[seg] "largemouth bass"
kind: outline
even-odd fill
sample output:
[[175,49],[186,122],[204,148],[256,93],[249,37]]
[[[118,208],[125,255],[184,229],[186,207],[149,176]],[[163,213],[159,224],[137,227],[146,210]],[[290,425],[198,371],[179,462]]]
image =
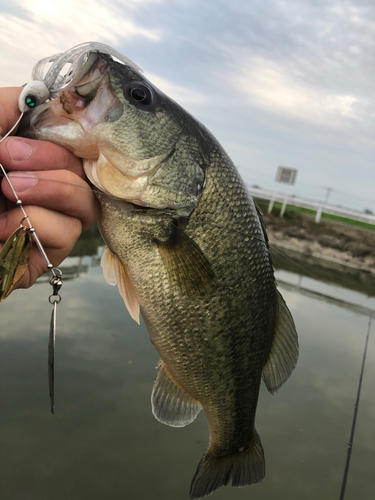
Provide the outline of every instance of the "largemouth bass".
[[117,285],[131,316],[138,322],[140,312],[149,332],[151,341],[161,356],[152,396],[152,412],[159,421],[172,426],[184,426],[192,422],[202,408],[209,424],[209,445],[199,464],[191,485],[190,499],[206,497],[222,485],[245,486],[261,481],[265,475],[264,452],[254,424],[261,377],[272,394],[284,383],[296,365],[298,354],[297,336],[291,314],[276,287],[266,232],[261,215],[233,163],[218,142],[204,126],[146,79],[134,63],[116,61],[104,50],[88,50],[81,58],[82,66],[75,77],[51,101],[36,107],[24,122],[20,133],[28,137],[52,141],[65,147],[83,159],[85,172],[96,190],[101,205],[100,230],[108,247],[103,254],[102,263],[106,280]]

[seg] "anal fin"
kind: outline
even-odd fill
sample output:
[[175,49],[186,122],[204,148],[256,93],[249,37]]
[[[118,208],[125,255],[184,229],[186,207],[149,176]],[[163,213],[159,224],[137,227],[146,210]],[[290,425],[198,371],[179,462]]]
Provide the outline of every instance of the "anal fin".
[[195,419],[201,409],[200,403],[189,395],[179,387],[175,383],[168,374],[164,363],[160,360],[157,376],[154,385],[151,398],[152,408],[153,414],[157,420],[167,425],[175,427],[182,427],[187,425]]
[[275,330],[273,341],[269,356],[263,368],[262,376],[267,388],[270,393],[274,394],[288,378],[296,366],[298,358],[298,338],[293,319],[289,310],[281,294],[276,289],[277,299]]

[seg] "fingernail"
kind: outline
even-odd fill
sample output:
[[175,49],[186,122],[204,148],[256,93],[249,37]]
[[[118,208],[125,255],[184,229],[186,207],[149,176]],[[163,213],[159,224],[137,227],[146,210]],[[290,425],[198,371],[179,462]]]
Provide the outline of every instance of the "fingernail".
[[11,182],[16,192],[20,193],[31,189],[37,184],[39,179],[33,173],[29,172],[12,172],[7,175],[11,180]]
[[14,161],[23,161],[28,159],[31,155],[34,149],[29,143],[25,141],[18,138],[11,138],[7,143],[7,148],[11,158]]
[[1,231],[5,228],[6,224],[6,216],[4,215],[0,215],[0,231]]

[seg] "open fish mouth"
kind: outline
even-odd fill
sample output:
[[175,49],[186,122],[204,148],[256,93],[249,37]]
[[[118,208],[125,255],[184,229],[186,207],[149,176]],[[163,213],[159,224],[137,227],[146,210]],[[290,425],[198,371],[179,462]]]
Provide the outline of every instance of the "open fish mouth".
[[[195,136],[185,135],[179,116],[178,105],[169,100],[140,73],[140,68],[114,50],[100,44],[86,44],[39,62],[33,72],[33,79],[44,83],[50,93],[50,99],[27,112],[17,133],[30,138],[49,141],[66,148],[82,159],[85,172],[92,185],[102,192],[140,207],[178,210],[182,213],[190,213],[197,203],[202,193],[201,187],[204,182],[203,154]],[[194,150],[193,161],[189,157],[176,172],[174,167],[181,156],[185,156],[190,149]],[[53,63],[45,74],[46,63]]]
[[[129,59],[107,45],[94,42],[89,42],[77,46],[67,52],[42,59],[34,67],[32,73],[33,80],[43,81],[46,85],[50,92],[51,99],[35,108],[23,117],[18,130],[19,135],[37,139],[43,135],[43,139],[47,140],[52,129],[56,143],[56,130],[59,128],[61,137],[68,135],[70,144],[65,144],[63,140],[57,142],[81,156],[74,146],[78,138],[101,121],[110,121],[119,117],[120,113],[120,106],[116,102],[116,98],[110,87],[109,64],[113,57],[138,71],[143,71]],[[72,145],[71,138],[75,138]]]
[[[142,73],[141,68],[128,58],[119,52],[107,45],[95,42],[89,42],[78,45],[61,54],[61,53],[42,59],[35,65],[32,71],[32,80],[43,81],[49,90],[51,95],[52,100],[64,89],[69,86],[78,85],[85,77],[89,72],[99,56],[105,56],[109,59],[113,57],[130,67]],[[47,70],[48,64],[50,66]]]
[[[39,106],[22,121],[20,129],[20,134],[38,138],[38,131],[49,129],[53,127],[68,128],[74,123],[80,127],[82,134],[102,121],[107,121],[115,107],[116,98],[111,90],[108,69],[109,58],[104,54],[93,52],[88,57],[86,62],[76,77],[65,88],[61,89],[57,97]],[[74,133],[80,135],[79,129]]]

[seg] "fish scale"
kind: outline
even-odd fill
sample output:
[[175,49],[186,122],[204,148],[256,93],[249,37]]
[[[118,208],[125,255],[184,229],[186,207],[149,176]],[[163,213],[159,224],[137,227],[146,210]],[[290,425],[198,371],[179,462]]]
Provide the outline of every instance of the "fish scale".
[[[90,63],[81,76],[83,84],[65,88],[50,102],[37,107],[22,124],[21,133],[29,137],[49,140],[65,146],[83,159],[86,174],[95,187],[101,207],[99,227],[108,248],[101,259],[106,278],[111,284],[115,280],[131,316],[137,321],[141,312],[153,344],[161,357],[151,398],[153,415],[162,423],[178,427],[191,423],[202,409],[205,413],[209,427],[209,445],[199,464],[191,485],[190,496],[192,500],[206,497],[222,485],[244,486],[261,481],[265,474],[263,447],[254,426],[261,377],[272,394],[283,384],[295,367],[298,355],[298,342],[292,316],[276,287],[265,228],[260,214],[233,163],[210,132],[177,104],[156,88],[124,57],[124,64],[112,60],[107,53],[88,53]],[[75,109],[77,99],[86,104]]]
[[[269,297],[275,296],[274,280],[267,249],[262,241],[251,239],[247,242],[235,229],[245,227],[241,220],[249,217],[253,223],[252,232],[261,237],[260,225],[255,209],[251,213],[248,196],[247,210],[241,217],[240,206],[245,204],[246,191],[238,186],[237,190],[227,191],[225,199],[215,197],[215,183],[210,182],[211,170],[222,182],[227,170],[232,174],[234,167],[221,159],[207,168],[206,190],[201,201],[203,207],[215,198],[216,205],[211,205],[215,214],[220,210],[224,212],[223,221],[217,217],[205,219],[204,210],[196,217],[200,220],[194,231],[195,213],[184,231],[198,244],[213,267],[218,283],[224,285],[208,298],[182,297],[177,287],[171,286],[167,276],[151,282],[147,277],[147,268],[161,268],[160,257],[156,247],[152,253],[147,245],[147,237],[151,241],[157,231],[144,235],[143,230],[144,225],[141,215],[137,227],[134,219],[112,222],[111,226],[122,227],[121,232],[132,235],[128,240],[128,248],[123,248],[125,237],[117,232],[116,241],[112,240],[107,227],[109,218],[104,210],[102,218],[106,226],[101,221],[101,230],[110,247],[127,265],[128,269],[137,268],[134,274],[134,280],[143,315],[153,343],[176,380],[191,396],[199,401],[212,421],[213,433],[216,437],[215,445],[221,455],[247,444],[252,440],[253,426],[245,434],[244,429],[246,420],[253,423],[258,396],[261,372],[269,351],[273,336],[275,318],[271,314],[265,315],[263,309],[269,306]],[[214,226],[224,224],[229,230],[228,219],[231,213],[239,214],[232,225],[234,230],[229,239],[222,239],[220,229]],[[228,251],[238,265],[239,275],[234,277],[235,270],[227,264]],[[238,387],[237,378],[242,380],[240,391],[233,389],[235,396],[229,405],[227,395],[232,386]],[[242,416],[237,426],[232,424],[239,398]],[[243,194],[239,208],[230,204],[232,196],[238,196],[239,191]],[[199,324],[200,328],[191,339],[191,324]],[[263,289],[254,289],[250,282],[262,281]],[[215,355],[218,350],[225,353],[223,361]],[[182,351],[187,353],[183,363],[178,355]],[[255,342],[258,347],[253,358],[251,351]],[[222,311],[222,318],[215,318],[217,310]],[[249,374],[247,384],[243,379],[243,374]],[[258,302],[249,307],[250,299],[254,299]],[[220,167],[224,170],[224,174],[216,175]],[[238,434],[237,443],[233,444],[233,436]],[[265,273],[260,270],[262,265],[268,267]],[[229,426],[223,425],[226,419],[231,422]],[[210,365],[210,360],[213,356],[215,362]],[[232,283],[228,289],[225,283]],[[236,291],[240,295],[232,297]],[[190,377],[193,370],[195,377]],[[247,270],[244,276],[242,269]]]

